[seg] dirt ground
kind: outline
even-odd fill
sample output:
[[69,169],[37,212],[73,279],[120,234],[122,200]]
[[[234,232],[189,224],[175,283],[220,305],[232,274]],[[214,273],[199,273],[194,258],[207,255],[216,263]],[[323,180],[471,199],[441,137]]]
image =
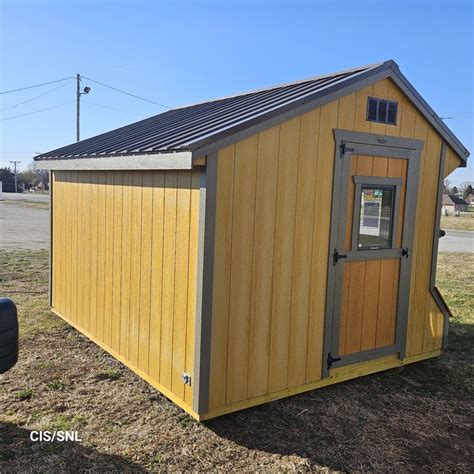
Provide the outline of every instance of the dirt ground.
[[[440,254],[440,284],[457,317],[451,326],[450,348],[443,357],[407,366],[404,371],[389,371],[285,399],[202,423],[196,422],[163,396],[101,349],[50,313],[47,304],[47,251],[2,251],[0,255],[0,292],[18,302],[21,320],[21,357],[16,367],[0,377],[0,471],[81,471],[85,470],[160,471],[188,470],[203,471],[418,471],[472,471],[473,372],[473,332],[472,304],[474,293],[474,257],[470,254]],[[30,430],[77,430],[82,442],[56,443],[32,443],[29,439]]]

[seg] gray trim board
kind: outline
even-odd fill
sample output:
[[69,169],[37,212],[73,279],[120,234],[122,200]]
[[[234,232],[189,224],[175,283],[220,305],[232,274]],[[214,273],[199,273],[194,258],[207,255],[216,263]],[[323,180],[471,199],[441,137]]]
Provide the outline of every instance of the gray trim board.
[[120,156],[98,157],[67,158],[63,159],[43,159],[35,162],[38,169],[61,170],[72,170],[76,171],[83,170],[188,170],[192,169],[192,153],[188,151],[184,152],[153,154],[133,154]]
[[[382,354],[398,352],[402,360],[405,356],[407,331],[409,288],[411,275],[412,259],[411,253],[413,245],[420,154],[423,144],[420,140],[400,139],[390,142],[379,135],[335,129],[334,134],[336,147],[335,153],[331,227],[328,267],[328,276],[322,373],[324,378],[329,376],[329,369],[327,365],[327,359],[329,352],[333,358],[338,356],[340,315],[344,262],[354,260],[366,260],[369,252],[380,258],[400,258],[400,268],[395,345],[342,357],[340,361],[333,364],[334,367],[374,357],[378,357]],[[384,153],[381,155],[408,160],[405,197],[404,229],[401,248],[366,251],[351,251],[343,261],[334,263],[331,255],[337,250],[344,253],[344,243],[346,231],[346,210],[348,202],[347,184],[350,176],[350,161],[353,154],[364,154],[368,146]],[[403,258],[402,248],[409,248],[408,258]]]
[[341,360],[333,363],[331,367],[335,368],[342,366],[365,361],[392,354],[399,352],[399,349],[395,343],[394,345],[386,346],[355,353],[348,354],[341,356]]
[[402,186],[402,179],[400,178],[385,177],[371,176],[366,176],[354,175],[353,180],[355,184],[367,185],[392,186]]
[[53,187],[52,178],[53,172],[49,171],[49,218],[49,241],[48,246],[49,250],[48,263],[49,266],[48,271],[48,302],[50,307],[52,307],[52,277],[53,279],[52,270],[52,257],[53,247],[52,243],[53,227],[53,207],[52,209],[53,201]]
[[198,266],[197,296],[194,366],[193,410],[199,415],[208,412],[209,398],[210,365],[213,283],[214,257],[215,227],[215,218],[217,191],[217,174],[218,158],[216,153],[207,157],[207,163],[202,172],[202,176],[199,221]]
[[436,275],[438,255],[438,250],[440,234],[440,229],[441,213],[443,189],[444,170],[446,158],[446,144],[443,140],[441,149],[436,203],[436,211],[433,232],[432,255],[430,274],[430,284],[429,291],[444,316],[443,338],[442,345],[443,349],[447,349],[449,328],[449,319],[452,315],[449,308],[436,285]]
[[346,262],[357,261],[369,260],[388,259],[402,258],[402,249],[400,248],[388,249],[366,250],[356,250],[347,252],[347,259],[345,259]]
[[430,123],[440,134],[445,140],[455,151],[460,157],[464,168],[467,164],[467,159],[470,153],[440,118],[408,80],[401,72],[398,65],[392,60],[390,66],[394,74],[390,76],[398,86],[404,92]]
[[[334,129],[334,135],[336,140],[342,140],[347,143],[362,145],[369,145],[386,147],[399,148],[407,150],[422,150],[424,143],[422,140],[405,138],[381,134],[376,134],[364,132],[358,132],[353,130],[339,129]],[[363,149],[359,145],[358,150]]]

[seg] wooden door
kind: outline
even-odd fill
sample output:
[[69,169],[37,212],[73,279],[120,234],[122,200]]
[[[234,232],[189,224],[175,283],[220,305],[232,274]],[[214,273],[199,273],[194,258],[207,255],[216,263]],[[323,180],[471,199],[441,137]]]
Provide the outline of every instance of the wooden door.
[[329,261],[325,346],[326,356],[324,371],[327,376],[330,368],[397,353],[404,357],[410,281],[419,156],[422,144],[418,141],[336,130],[336,151],[331,230],[331,253]]

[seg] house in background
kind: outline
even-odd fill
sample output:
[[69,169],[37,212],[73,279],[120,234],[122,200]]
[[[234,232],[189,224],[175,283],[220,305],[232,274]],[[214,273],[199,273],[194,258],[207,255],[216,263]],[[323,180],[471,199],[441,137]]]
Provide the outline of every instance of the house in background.
[[442,199],[442,215],[448,216],[449,215],[454,215],[460,212],[466,212],[468,208],[468,203],[464,200],[453,194],[443,194]]
[[464,199],[468,206],[474,206],[474,191],[470,191]]

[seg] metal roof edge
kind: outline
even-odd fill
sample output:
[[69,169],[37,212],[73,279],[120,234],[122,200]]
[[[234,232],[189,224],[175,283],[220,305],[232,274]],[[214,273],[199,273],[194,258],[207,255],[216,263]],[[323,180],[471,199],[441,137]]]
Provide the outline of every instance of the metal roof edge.
[[154,156],[180,153],[189,151],[189,147],[183,147],[172,149],[167,149],[151,151],[135,152],[116,153],[100,154],[92,154],[76,156],[77,155],[69,155],[45,156],[48,152],[44,154],[34,156],[33,160],[37,162],[46,161],[51,161],[55,159],[84,159],[99,158],[97,159],[107,158],[128,157],[145,155]]

